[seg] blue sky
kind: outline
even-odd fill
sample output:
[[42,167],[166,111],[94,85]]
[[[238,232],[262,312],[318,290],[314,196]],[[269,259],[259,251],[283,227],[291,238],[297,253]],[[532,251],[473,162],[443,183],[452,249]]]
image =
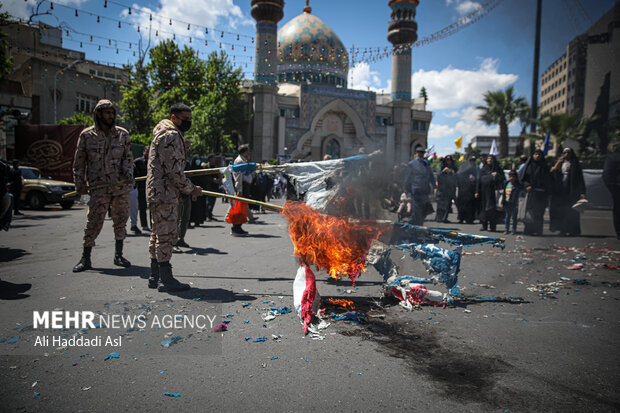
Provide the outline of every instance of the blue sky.
[[[434,145],[439,155],[455,151],[453,140],[462,135],[467,142],[477,134],[498,134],[498,127],[488,127],[479,121],[475,106],[482,103],[482,94],[488,90],[499,90],[514,84],[518,96],[531,100],[534,25],[536,0],[503,0],[485,17],[451,36],[415,49],[413,53],[412,93],[417,96],[421,87],[425,86],[429,95],[428,109],[434,112],[429,137],[429,145]],[[69,37],[63,36],[64,47],[85,51],[88,59],[119,64],[132,62],[139,38],[148,39],[149,14],[153,15],[151,41],[174,36],[178,44],[190,44],[205,54],[222,46],[246,72],[246,77],[252,78],[254,22],[250,14],[250,0],[163,0],[149,1],[109,0],[106,8],[104,0],[58,0],[51,11],[49,1],[43,2],[38,11],[53,13],[34,18],[44,22],[69,28]],[[389,47],[386,36],[390,12],[387,0],[310,0],[313,13],[327,23],[338,35],[347,48]],[[615,0],[543,0],[543,20],[540,73],[565,51],[566,43],[586,30],[614,5]],[[446,27],[484,4],[488,0],[421,0],[417,11],[418,35],[422,38]],[[375,63],[362,63],[349,70],[349,87],[390,92],[391,59],[387,58]],[[27,18],[37,3],[33,0],[11,0],[3,2],[3,9],[18,17]],[[287,0],[279,27],[302,12],[306,0]],[[518,133],[519,125],[513,124],[510,132]]]

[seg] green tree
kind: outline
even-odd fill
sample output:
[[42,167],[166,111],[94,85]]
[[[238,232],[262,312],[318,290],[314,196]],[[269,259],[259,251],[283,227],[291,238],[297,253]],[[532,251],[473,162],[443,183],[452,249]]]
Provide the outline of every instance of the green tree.
[[504,91],[487,91],[484,95],[485,106],[476,106],[482,113],[479,118],[488,125],[499,125],[500,132],[499,135],[499,158],[508,156],[508,142],[509,136],[508,125],[518,117],[518,108],[522,106],[526,99],[522,97],[514,98],[514,87],[510,86]]
[[241,69],[235,69],[225,52],[212,53],[203,61],[194,49],[186,46],[182,50],[172,41],[167,39],[148,51],[149,63],[145,66],[143,57],[130,67],[130,74],[121,105],[124,120],[130,125],[130,131],[134,141],[146,144],[150,143],[152,127],[161,119],[169,118],[169,106],[180,101],[192,107],[193,126],[186,134],[192,145],[192,151],[204,154],[211,152],[231,152],[236,144],[231,138],[247,123],[247,115],[240,88],[242,76]]
[[205,154],[211,152],[229,151],[231,147],[230,143],[224,140],[224,118],[226,110],[226,106],[224,101],[220,99],[216,91],[208,91],[200,100],[197,106],[194,108],[192,116],[192,128],[188,131],[187,135],[190,140],[192,148],[195,152]]
[[539,126],[535,135],[540,139],[544,139],[547,133],[550,132],[551,137],[556,145],[556,157],[560,156],[562,152],[564,143],[569,139],[579,141],[583,138],[584,131],[587,124],[591,119],[587,117],[581,119],[577,111],[570,113],[550,113],[544,114],[540,120],[534,122]]
[[[13,64],[13,56],[7,58],[8,52],[8,42],[5,38],[9,36],[5,32],[0,29],[0,81],[6,80],[10,75],[12,70]],[[9,16],[8,12],[0,12],[0,28],[9,25]],[[0,10],[2,7],[2,3],[0,3]]]
[[194,109],[193,114],[193,121],[195,125],[188,133],[191,138],[193,147],[207,149],[205,152],[233,152],[236,142],[231,139],[247,121],[247,116],[240,89],[240,84],[242,77],[240,68],[235,69],[225,52],[212,52],[204,63],[205,70],[203,95]]
[[129,74],[126,86],[121,87],[123,97],[120,104],[121,114],[121,118],[126,124],[133,140],[137,140],[141,143],[146,144],[150,143],[150,138],[145,142],[143,136],[149,136],[155,124],[154,115],[154,101],[152,91],[149,85],[147,71],[143,64],[143,59],[139,59],[135,64],[131,65],[125,66]]
[[94,123],[93,115],[81,112],[75,112],[72,116],[61,120],[57,123],[60,125],[71,125],[75,124],[80,125],[93,125]]
[[420,88],[419,96],[420,98],[424,98],[426,104],[427,101],[428,103],[428,96],[426,88],[423,85],[421,89]]

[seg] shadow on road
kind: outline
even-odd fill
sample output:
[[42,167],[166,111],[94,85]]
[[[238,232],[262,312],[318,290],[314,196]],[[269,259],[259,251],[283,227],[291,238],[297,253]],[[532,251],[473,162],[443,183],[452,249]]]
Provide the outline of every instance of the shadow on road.
[[250,233],[246,235],[245,234],[245,238],[264,238],[262,239],[271,238],[281,238],[281,236],[272,235],[264,234],[254,234]]
[[123,277],[130,276],[137,276],[144,279],[148,279],[150,272],[150,267],[144,267],[136,265],[132,265],[131,267],[127,268],[118,267],[112,268],[93,268],[91,271],[113,276],[119,276]]
[[189,254],[204,255],[213,254],[218,255],[226,255],[229,253],[228,252],[217,250],[219,249],[211,248],[206,248],[192,247],[187,251],[184,252]]
[[21,249],[1,248],[0,248],[0,262],[8,262],[22,257],[31,254]]
[[29,297],[29,295],[23,293],[28,290],[33,286],[30,284],[17,284],[5,281],[0,280],[0,299],[7,300],[12,300],[23,299]]
[[193,300],[199,297],[201,301],[204,301],[222,303],[227,303],[239,301],[253,301],[257,299],[255,296],[244,294],[238,294],[230,290],[219,288],[206,289],[198,288],[191,288],[190,290],[181,292],[169,292],[168,294],[184,299]]

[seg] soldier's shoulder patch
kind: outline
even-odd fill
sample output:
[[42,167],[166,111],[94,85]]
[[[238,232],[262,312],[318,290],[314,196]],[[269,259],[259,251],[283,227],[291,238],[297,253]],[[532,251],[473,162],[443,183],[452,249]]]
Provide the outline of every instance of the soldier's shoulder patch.
[[94,125],[91,125],[82,130],[81,134],[85,134],[90,133],[96,130]]
[[123,127],[119,126],[115,126],[116,128],[120,133],[129,134],[128,130]]

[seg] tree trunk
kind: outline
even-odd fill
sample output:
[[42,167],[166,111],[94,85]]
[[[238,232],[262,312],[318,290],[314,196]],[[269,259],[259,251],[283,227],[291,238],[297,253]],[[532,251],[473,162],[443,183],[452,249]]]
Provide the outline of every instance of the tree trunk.
[[502,158],[508,156],[508,126],[505,119],[501,119],[499,123],[500,128],[499,145],[499,157]]

